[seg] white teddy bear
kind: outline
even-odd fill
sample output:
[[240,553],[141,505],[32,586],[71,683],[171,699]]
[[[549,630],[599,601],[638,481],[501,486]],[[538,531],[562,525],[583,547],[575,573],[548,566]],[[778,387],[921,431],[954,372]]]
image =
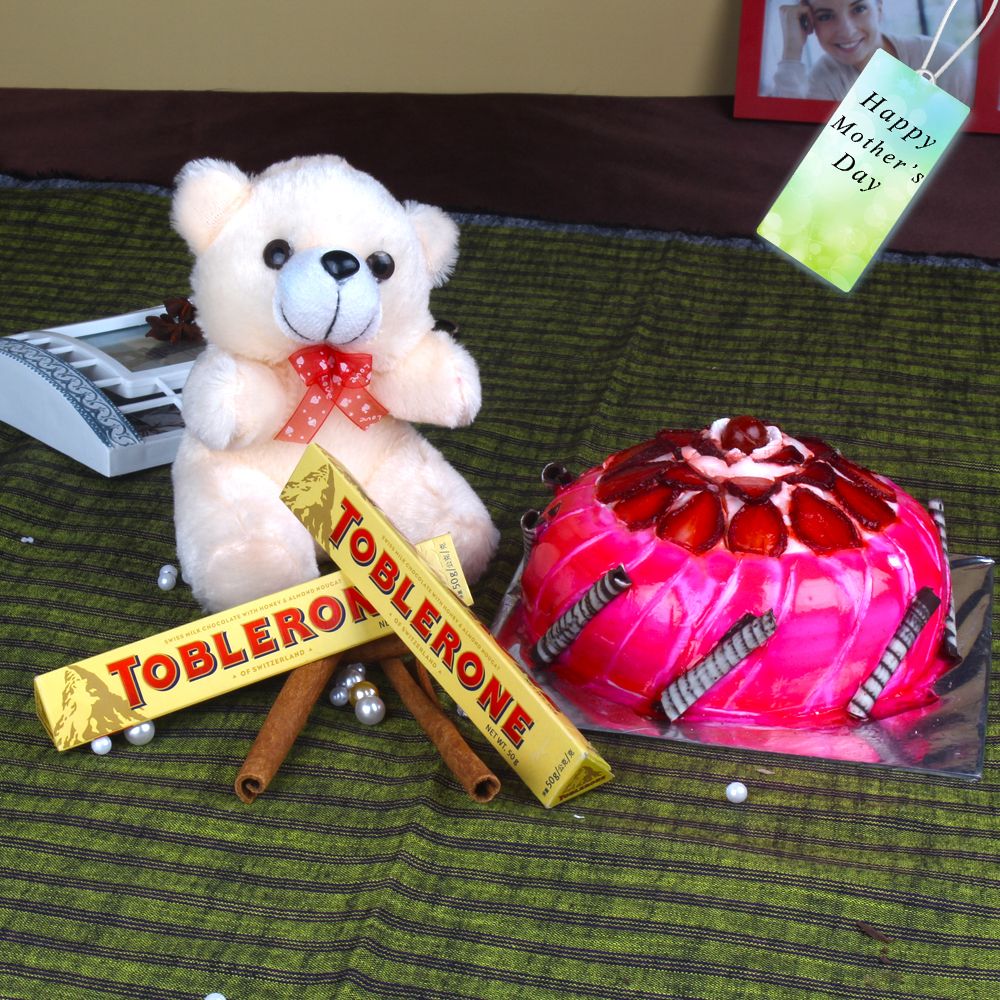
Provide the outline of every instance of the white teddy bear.
[[482,502],[455,469],[407,421],[456,427],[469,424],[479,411],[481,392],[476,362],[446,332],[437,329],[429,308],[430,291],[445,282],[457,258],[458,226],[439,208],[395,200],[381,184],[336,156],[314,156],[279,163],[252,178],[232,164],[210,159],[192,161],[180,172],[173,204],[173,224],[196,256],[191,280],[198,322],[209,344],[192,369],[182,397],[186,431],[173,468],[178,556],[196,599],[212,612],[303,582],[318,575],[317,551],[311,536],[280,500],[280,491],[311,439],[343,463],[411,542],[450,530],[467,577],[477,579],[495,551],[498,535]]

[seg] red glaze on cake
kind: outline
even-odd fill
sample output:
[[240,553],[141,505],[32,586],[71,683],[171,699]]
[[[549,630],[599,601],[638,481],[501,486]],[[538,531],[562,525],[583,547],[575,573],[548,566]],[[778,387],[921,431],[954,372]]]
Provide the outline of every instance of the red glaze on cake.
[[879,718],[934,701],[933,684],[951,664],[938,654],[951,591],[947,562],[934,521],[918,502],[890,480],[859,466],[817,438],[791,437],[752,417],[721,418],[705,430],[663,430],[653,439],[615,454],[558,491],[538,522],[537,536],[522,575],[522,611],[528,636],[533,643],[607,571],[622,564],[633,584],[594,616],[551,666],[561,681],[572,683],[586,698],[602,698],[654,715],[666,686],[706,657],[744,615],[774,611],[776,632],[685,711],[683,721],[715,720],[768,725],[816,727],[848,722],[847,704],[878,664],[917,592],[928,586],[942,601],[875,702],[870,716]]

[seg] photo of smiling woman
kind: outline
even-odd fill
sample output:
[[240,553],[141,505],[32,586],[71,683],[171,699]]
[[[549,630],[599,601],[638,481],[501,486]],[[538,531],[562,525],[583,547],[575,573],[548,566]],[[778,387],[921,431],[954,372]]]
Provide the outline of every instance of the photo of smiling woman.
[[[841,101],[875,52],[881,47],[912,69],[920,69],[933,40],[930,35],[898,32],[892,28],[899,23],[911,23],[915,13],[919,14],[919,26],[934,33],[939,21],[932,19],[927,29],[928,14],[940,15],[933,0],[806,0],[797,4],[777,1],[768,5],[769,44],[765,45],[765,61],[777,62],[768,82],[762,73],[762,87],[772,97]],[[938,78],[936,84],[969,106],[973,104],[975,88],[975,52],[965,52]],[[957,47],[942,39],[935,50],[929,68],[932,72],[950,57]],[[969,0],[969,18],[975,17],[976,3]]]

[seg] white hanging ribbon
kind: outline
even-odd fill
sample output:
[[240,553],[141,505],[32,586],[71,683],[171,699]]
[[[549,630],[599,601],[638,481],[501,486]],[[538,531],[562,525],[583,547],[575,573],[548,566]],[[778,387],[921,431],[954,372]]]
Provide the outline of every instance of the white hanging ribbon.
[[984,29],[1000,4],[1000,0],[995,0],[976,30],[950,57],[936,72],[932,72],[927,68],[931,58],[939,42],[945,26],[959,0],[952,0],[942,19],[921,67],[917,72],[932,83],[936,83],[937,78],[945,71],[978,36]]

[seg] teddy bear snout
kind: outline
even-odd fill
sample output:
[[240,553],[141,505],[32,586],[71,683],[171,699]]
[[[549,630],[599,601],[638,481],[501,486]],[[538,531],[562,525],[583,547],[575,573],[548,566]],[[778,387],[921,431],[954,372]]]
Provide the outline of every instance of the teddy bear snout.
[[305,342],[327,341],[332,344],[346,344],[376,334],[381,320],[381,300],[378,281],[368,267],[363,267],[358,257],[346,250],[318,248],[296,251],[277,273],[274,294],[274,314],[280,326],[294,341]]
[[325,270],[337,281],[343,281],[357,273],[360,269],[360,261],[352,254],[343,250],[331,250],[321,256],[321,263]]

